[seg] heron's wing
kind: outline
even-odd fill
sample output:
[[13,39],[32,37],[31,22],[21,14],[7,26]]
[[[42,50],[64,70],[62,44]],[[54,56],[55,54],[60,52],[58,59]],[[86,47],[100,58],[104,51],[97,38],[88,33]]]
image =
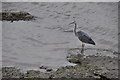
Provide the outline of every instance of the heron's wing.
[[78,38],[79,37],[91,39],[90,35],[89,37],[88,34],[82,31],[78,31],[77,34]]
[[92,40],[90,36],[87,35],[89,34],[87,34],[82,31],[78,31],[77,34],[77,35],[80,41],[81,40],[83,42],[91,44],[95,44],[93,40]]

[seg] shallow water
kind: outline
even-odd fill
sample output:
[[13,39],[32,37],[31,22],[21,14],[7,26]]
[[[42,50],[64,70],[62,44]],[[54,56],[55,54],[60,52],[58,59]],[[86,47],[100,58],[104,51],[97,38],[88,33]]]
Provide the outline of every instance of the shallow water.
[[[38,17],[36,20],[32,21],[17,21],[10,23],[12,22],[3,21],[2,25],[2,35],[3,41],[2,43],[3,47],[2,52],[3,66],[15,66],[25,70],[28,69],[36,69],[40,66],[45,65],[45,66],[49,66],[54,69],[55,69],[61,66],[70,65],[70,64],[66,59],[66,55],[68,54],[68,50],[72,48],[81,48],[81,42],[75,36],[72,31],[74,27],[73,26],[68,24],[73,21],[73,17],[76,17],[77,24],[78,26],[78,30],[81,30],[89,34],[96,43],[96,46],[91,45],[87,44],[86,43],[85,48],[89,48],[106,49],[114,51],[118,51],[118,14],[117,3],[25,3],[19,2],[21,3],[3,3],[3,9],[8,9],[20,10],[28,12],[32,14],[33,15]],[[88,51],[85,51],[85,55],[90,55],[95,54],[98,52],[90,50],[86,50]],[[107,54],[107,56],[115,56],[105,52],[101,55]]]

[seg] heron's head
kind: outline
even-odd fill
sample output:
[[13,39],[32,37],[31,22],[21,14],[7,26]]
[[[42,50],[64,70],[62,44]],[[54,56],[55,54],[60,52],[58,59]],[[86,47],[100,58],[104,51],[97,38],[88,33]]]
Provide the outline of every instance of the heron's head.
[[75,21],[71,21],[73,22],[69,23],[69,26],[71,24],[75,24],[77,22]]

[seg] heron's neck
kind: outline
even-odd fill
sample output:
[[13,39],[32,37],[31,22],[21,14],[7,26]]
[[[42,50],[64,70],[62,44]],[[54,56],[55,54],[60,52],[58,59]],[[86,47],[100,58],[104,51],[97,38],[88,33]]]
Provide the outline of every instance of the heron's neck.
[[75,35],[77,35],[76,28],[77,26],[75,22],[75,26],[74,31]]

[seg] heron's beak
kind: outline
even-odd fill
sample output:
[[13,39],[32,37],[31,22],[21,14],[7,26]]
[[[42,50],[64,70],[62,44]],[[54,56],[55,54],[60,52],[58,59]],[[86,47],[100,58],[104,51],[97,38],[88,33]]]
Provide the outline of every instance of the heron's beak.
[[69,22],[69,25],[74,23],[75,22],[71,22],[70,24]]

